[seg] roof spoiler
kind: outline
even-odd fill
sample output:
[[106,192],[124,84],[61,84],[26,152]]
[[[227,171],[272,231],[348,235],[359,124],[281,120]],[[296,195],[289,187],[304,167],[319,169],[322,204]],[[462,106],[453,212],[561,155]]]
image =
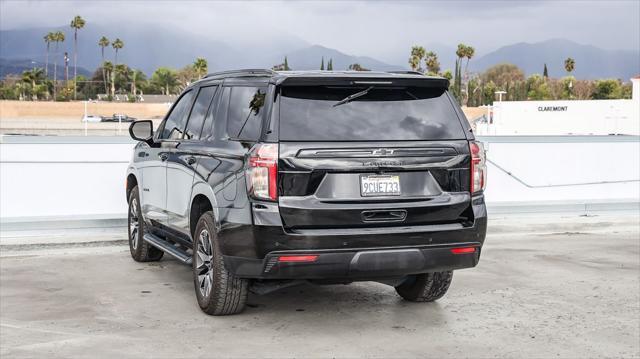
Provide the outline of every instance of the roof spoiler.
[[286,77],[278,80],[276,85],[305,86],[312,86],[316,85],[331,86],[356,86],[360,85],[385,86],[398,86],[402,87],[407,86],[424,87],[441,88],[445,90],[449,88],[449,82],[446,78],[430,77],[375,77],[334,77],[312,76],[298,76],[294,77]]

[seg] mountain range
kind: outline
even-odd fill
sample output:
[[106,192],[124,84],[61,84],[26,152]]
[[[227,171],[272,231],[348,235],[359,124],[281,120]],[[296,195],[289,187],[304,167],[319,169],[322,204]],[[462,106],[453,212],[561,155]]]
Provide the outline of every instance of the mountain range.
[[[297,70],[319,69],[322,57],[326,63],[332,58],[334,70],[345,70],[350,64],[357,63],[366,68],[384,71],[409,69],[407,62],[400,64],[390,64],[371,57],[348,54],[328,47],[312,44],[294,35],[284,33],[264,39],[257,36],[255,40],[229,42],[223,34],[199,35],[160,26],[138,26],[134,24],[118,24],[118,27],[88,26],[79,32],[78,66],[92,72],[101,62],[101,51],[97,44],[99,38],[104,35],[112,40],[117,37],[123,40],[125,45],[119,53],[119,62],[141,70],[149,75],[160,66],[180,68],[193,62],[196,57],[205,57],[209,62],[209,72],[237,68],[268,68],[281,63],[286,55],[290,67]],[[550,76],[556,77],[565,75],[563,62],[566,57],[574,57],[576,64],[574,75],[578,78],[619,78],[625,80],[640,73],[640,52],[627,50],[608,50],[563,39],[554,39],[535,43],[519,43],[505,46],[470,60],[469,70],[478,72],[498,63],[512,63],[520,67],[526,74],[541,73],[546,62]],[[0,76],[10,73],[18,73],[33,66],[32,60],[39,64],[44,63],[46,46],[43,37],[47,32],[59,30],[66,32],[66,42],[59,44],[58,55],[51,55],[52,59],[57,58],[60,67],[63,51],[72,53],[73,43],[73,33],[69,27],[53,28],[35,28],[0,31]],[[455,47],[435,43],[425,47],[438,53],[442,70],[453,69],[455,60]],[[104,50],[107,61],[114,61],[114,51],[110,47]],[[51,54],[55,52],[55,45],[51,43]]]

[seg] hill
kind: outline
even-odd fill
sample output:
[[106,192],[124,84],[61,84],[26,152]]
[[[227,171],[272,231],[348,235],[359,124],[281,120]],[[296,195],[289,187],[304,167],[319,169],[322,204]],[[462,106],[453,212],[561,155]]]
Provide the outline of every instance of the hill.
[[536,43],[519,43],[502,47],[477,59],[471,59],[470,68],[474,71],[483,71],[496,64],[503,63],[511,63],[517,65],[528,75],[535,73],[542,73],[546,62],[550,77],[558,77],[565,76],[564,61],[567,57],[572,57],[576,61],[575,69],[573,73],[576,78],[585,79],[610,78],[619,78],[626,81],[640,72],[640,55],[637,51],[617,50],[606,50],[593,46],[580,44],[564,39],[554,39]]
[[347,69],[349,65],[357,63],[368,69],[381,71],[404,70],[403,66],[398,66],[390,65],[370,57],[349,55],[337,50],[318,45],[315,45],[298,50],[289,52],[282,56],[274,57],[270,62],[275,64],[283,61],[284,56],[287,56],[288,62],[290,67],[295,70],[320,70],[321,60],[324,57],[325,69],[330,58],[332,60],[334,70],[343,70]]
[[[30,59],[10,59],[0,58],[0,78],[4,78],[6,75],[13,74],[20,74],[26,70],[29,70],[35,67],[38,68],[44,68],[46,64],[44,62],[34,61]],[[93,73],[82,67],[78,67],[77,71],[79,75],[87,76],[88,78]],[[58,79],[64,79],[64,67],[61,62],[58,65]],[[54,65],[50,63],[49,66],[49,77],[53,79]],[[70,66],[70,76],[72,76],[72,69]]]

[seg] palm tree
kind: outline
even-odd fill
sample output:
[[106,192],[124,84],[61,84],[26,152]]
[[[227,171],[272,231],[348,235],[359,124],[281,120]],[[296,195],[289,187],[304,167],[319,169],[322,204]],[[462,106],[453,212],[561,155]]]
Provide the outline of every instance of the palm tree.
[[[124,47],[124,45],[123,41],[118,38],[116,38],[112,43],[112,47],[114,48],[115,52],[115,67],[117,67],[118,63],[118,51]],[[113,71],[112,74],[111,91],[111,95],[114,96],[115,94],[115,71]]]
[[[113,63],[112,63],[109,61],[104,61],[102,65],[103,71],[106,74],[106,78],[109,79],[109,82],[112,78],[112,73],[114,68]],[[105,87],[109,87],[107,86],[109,85],[106,80],[105,81]],[[107,96],[109,93],[106,92]]]
[[133,70],[132,68],[131,75],[131,91],[135,99],[137,95],[138,89],[142,87],[146,81],[146,75],[140,70]]
[[428,72],[431,74],[437,75],[440,71],[440,64],[438,60],[438,57],[436,53],[432,51],[429,51],[425,56],[425,62]]
[[469,83],[468,66],[470,59],[474,56],[475,52],[474,48],[470,46],[466,46],[464,53],[465,57],[466,57],[467,61],[465,65],[465,79],[467,96],[466,97],[466,101],[465,105],[468,105],[469,95]]
[[426,52],[425,48],[421,46],[413,46],[411,50],[411,54],[409,59],[409,63],[413,71],[421,71],[422,70],[420,65],[422,60],[425,56]]
[[46,44],[46,55],[45,72],[45,76],[48,76],[49,53],[50,51],[50,43],[53,42],[54,33],[52,32],[48,32],[43,38]]
[[197,57],[193,65],[195,71],[200,79],[207,73],[208,69],[208,65],[207,60],[201,57]]
[[98,44],[100,48],[101,46],[101,53],[103,66],[102,67],[103,81],[105,88],[105,94],[108,92],[107,83],[104,65],[105,63],[104,48],[110,45],[110,43],[109,39],[104,36],[103,36],[99,39]]
[[467,46],[461,42],[457,47],[456,52],[455,74],[454,77],[454,94],[457,100],[461,103],[461,85],[462,81],[461,80],[462,75],[461,67],[462,59],[466,56],[467,52]]
[[176,75],[174,71],[168,68],[164,67],[160,67],[153,73],[152,78],[152,82],[159,87],[163,88],[164,95],[170,95],[170,89],[177,84],[177,80]]
[[470,46],[466,46],[464,53],[464,57],[468,58],[465,66],[465,73],[467,73],[467,70],[470,59],[474,56],[475,52],[475,50],[474,48]]
[[573,58],[569,57],[564,61],[564,66],[566,71],[570,74],[575,68],[575,61]]
[[42,68],[34,68],[31,70],[27,70],[22,73],[22,81],[31,85],[31,93],[32,99],[37,99],[37,82],[44,80],[45,76]]
[[57,57],[58,53],[59,43],[65,41],[65,35],[62,31],[58,31],[52,34],[53,42],[55,42],[54,64],[54,84],[53,88],[54,92],[54,101],[55,101],[57,93]]
[[77,15],[73,19],[69,25],[74,29],[74,101],[77,96],[77,87],[76,83],[77,71],[77,40],[78,30],[84,27],[86,21],[80,17],[82,16]]

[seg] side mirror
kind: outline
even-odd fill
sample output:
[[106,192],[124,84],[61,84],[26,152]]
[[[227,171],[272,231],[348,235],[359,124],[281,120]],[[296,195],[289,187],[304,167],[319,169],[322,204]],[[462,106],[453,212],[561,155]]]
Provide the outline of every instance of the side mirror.
[[136,121],[132,123],[129,127],[129,133],[131,137],[135,140],[145,142],[151,146],[153,143],[153,122],[149,120],[139,120],[141,121]]

